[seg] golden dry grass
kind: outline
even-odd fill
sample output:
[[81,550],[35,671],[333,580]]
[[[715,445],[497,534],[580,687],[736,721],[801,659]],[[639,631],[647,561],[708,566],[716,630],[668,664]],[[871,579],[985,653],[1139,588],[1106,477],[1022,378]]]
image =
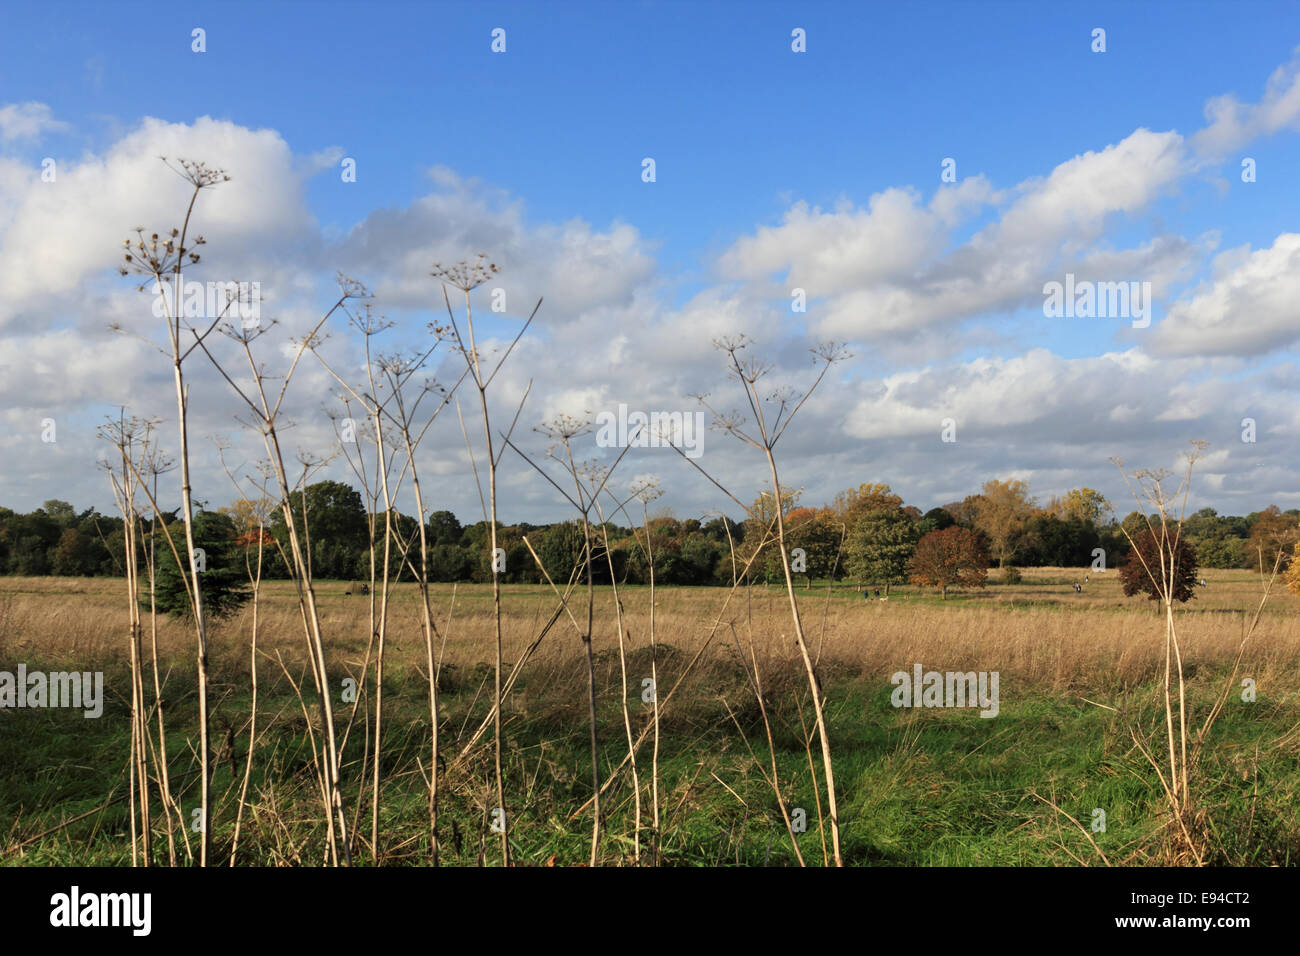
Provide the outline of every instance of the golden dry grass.
[[[1164,624],[1149,601],[1122,597],[1116,575],[1096,576],[1076,595],[1073,569],[1034,569],[1017,585],[938,596],[896,588],[888,601],[866,600],[851,587],[800,591],[801,611],[826,694],[837,770],[843,769],[853,858],[858,862],[1055,862],[1057,816],[1027,795],[1045,787],[1086,808],[1104,804],[1132,824],[1107,845],[1120,861],[1177,862],[1160,846],[1159,792],[1118,717],[1083,700],[1123,707],[1157,744],[1164,739],[1157,692],[1164,666]],[[772,821],[763,816],[770,794],[757,769],[767,761],[757,703],[736,658],[754,650],[777,735],[784,785],[808,808],[811,766],[802,750],[807,693],[783,590],[759,586],[729,595],[724,588],[660,588],[656,610],[661,702],[699,650],[706,650],[664,712],[666,828],[681,858],[708,861],[732,848],[729,826],[744,828],[748,859],[763,861]],[[536,863],[557,852],[570,863],[587,858],[582,740],[587,722],[585,657],[572,623],[559,618],[506,703],[505,739],[522,838]],[[1245,653],[1240,675],[1256,680],[1261,709],[1233,709],[1218,743],[1224,754],[1205,764],[1205,800],[1230,828],[1255,819],[1251,806],[1232,804],[1231,781],[1252,779],[1262,758],[1274,780],[1268,806],[1286,807],[1293,791],[1300,656],[1300,599],[1276,588]],[[0,669],[33,660],[124,673],[127,619],[122,581],[106,579],[0,578]],[[468,756],[446,773],[448,808],[468,834],[495,803],[488,766],[490,737],[470,743],[490,704],[494,647],[490,585],[435,587],[438,626],[446,636],[442,673],[448,753]],[[419,597],[415,585],[401,584],[392,601],[385,700],[391,765],[384,778],[391,858],[419,861],[424,807],[417,756],[426,744]],[[301,747],[304,732],[321,730],[315,709],[302,710],[280,680],[278,655],[303,687],[310,685],[301,623],[290,582],[268,582],[259,609],[263,699],[255,805],[264,817],[282,796],[311,819],[310,777],[285,776],[279,753]],[[1192,720],[1198,726],[1224,688],[1244,627],[1259,601],[1259,576],[1235,571],[1207,573],[1211,585],[1178,614]],[[999,671],[1003,720],[986,722],[972,715],[893,711],[887,704],[889,675],[919,663],[927,670]],[[370,603],[340,581],[317,585],[332,685],[345,676],[361,677]],[[249,687],[248,637],[250,608],[210,632],[217,724],[242,734]],[[602,732],[610,769],[621,759],[620,674],[612,590],[597,592],[595,643]],[[158,622],[163,673],[173,745],[192,731],[193,633],[182,621]],[[503,588],[506,671],[556,609],[555,596],[545,586],[517,585]],[[649,671],[648,588],[621,589],[628,649],[628,685],[639,731],[647,719],[638,691]],[[1290,860],[1291,825],[1278,816],[1277,833],[1252,830],[1214,859],[1241,862]],[[613,832],[627,832],[630,812],[627,774],[610,792]],[[277,833],[250,830],[251,859],[281,861]],[[940,836],[917,828],[916,800],[943,819]],[[42,859],[82,858],[78,837],[42,851]],[[52,815],[72,812],[46,793],[17,795]],[[971,813],[993,829],[969,852]],[[349,746],[368,746],[368,702]],[[14,832],[39,832],[58,820],[37,815]],[[356,799],[358,760],[352,753],[348,794]],[[116,860],[125,852],[119,840],[97,850]],[[29,755],[34,772],[56,758]],[[1203,837],[1207,847],[1223,844],[1220,834]],[[47,736],[46,749],[73,745]],[[124,741],[100,740],[115,755]],[[228,825],[233,811],[225,804],[218,817]],[[180,753],[177,774],[193,763]]]
[[[1116,574],[1094,575],[1083,594],[1075,594],[1070,582],[1083,577],[1071,569],[1031,569],[1022,584],[957,594],[940,603],[933,595],[895,589],[888,601],[865,600],[849,587],[800,591],[801,608],[812,645],[826,667],[884,681],[892,671],[920,662],[929,669],[1000,670],[1004,679],[1075,691],[1143,680],[1164,664],[1163,627],[1149,600],[1123,597]],[[121,659],[126,645],[123,583],[115,579],[0,578],[0,659],[94,661]],[[735,653],[731,624],[748,652],[751,639],[762,661],[775,665],[796,658],[786,599],[780,588],[738,590],[727,605],[727,588],[659,588],[655,622],[658,641],[690,658],[699,650],[722,617],[711,644],[725,658]],[[1246,622],[1261,596],[1259,576],[1246,571],[1218,571],[1179,614],[1180,637],[1189,666],[1230,665]],[[445,638],[444,662],[454,669],[474,667],[492,660],[491,591],[485,584],[435,587],[437,623]],[[1246,659],[1257,682],[1294,670],[1300,661],[1300,600],[1275,586]],[[345,582],[321,582],[317,589],[333,669],[359,669],[367,644],[369,597],[345,594]],[[299,663],[305,660],[301,627],[290,582],[272,581],[262,586],[260,644],[265,653]],[[503,588],[505,657],[517,659],[558,605],[548,587],[518,585]],[[423,654],[416,586],[399,584],[390,607],[389,662],[395,670],[418,667]],[[246,670],[250,607],[213,629],[213,665],[228,676]],[[530,663],[530,672],[565,665],[581,653],[574,626],[562,615]],[[183,622],[159,618],[160,655],[166,663],[181,667],[193,659],[192,633]],[[630,649],[648,647],[648,588],[621,589]],[[596,649],[617,649],[611,590],[598,589]]]

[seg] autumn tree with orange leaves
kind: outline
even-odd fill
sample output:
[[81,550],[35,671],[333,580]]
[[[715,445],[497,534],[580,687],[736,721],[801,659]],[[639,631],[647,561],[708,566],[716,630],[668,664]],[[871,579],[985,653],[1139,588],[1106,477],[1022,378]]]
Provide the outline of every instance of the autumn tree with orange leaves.
[[921,538],[908,565],[908,574],[910,582],[925,587],[936,587],[940,589],[942,599],[946,600],[946,592],[949,587],[985,587],[990,558],[974,533],[964,528],[953,526],[941,531],[933,531]]

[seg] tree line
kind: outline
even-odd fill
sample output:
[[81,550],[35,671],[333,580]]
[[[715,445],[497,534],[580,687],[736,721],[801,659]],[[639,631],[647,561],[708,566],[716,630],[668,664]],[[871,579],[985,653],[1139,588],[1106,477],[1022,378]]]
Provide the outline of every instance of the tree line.
[[[831,503],[815,508],[798,506],[799,491],[787,491],[781,504],[794,567],[805,583],[829,579],[885,588],[911,580],[909,566],[925,536],[956,527],[971,533],[973,544],[1001,568],[1044,566],[1080,567],[1119,567],[1130,550],[1127,533],[1135,539],[1146,527],[1140,511],[1116,520],[1106,499],[1094,489],[1079,488],[1039,506],[1023,481],[994,479],[977,494],[924,512],[906,503],[885,484],[869,483],[840,492]],[[770,542],[755,560],[753,553],[775,515],[770,493],[759,494],[742,520],[721,516],[681,519],[665,514],[648,521],[657,583],[673,585],[728,585],[748,567],[750,580],[778,580],[781,558]],[[70,503],[52,499],[27,515],[0,507],[0,569],[11,575],[97,576],[122,574],[123,536],[121,520],[91,509],[79,512]],[[371,521],[359,492],[345,483],[321,480],[296,493],[293,511],[309,530],[312,568],[319,579],[359,580],[368,578],[371,529],[384,523]],[[1278,551],[1288,549],[1300,519],[1300,510],[1272,507],[1244,516],[1223,516],[1206,507],[1185,518],[1181,534],[1200,568],[1270,568]],[[260,526],[268,544],[288,538],[282,513],[272,503],[241,500],[222,508],[198,511],[196,538],[209,574],[241,578]],[[547,524],[520,523],[497,526],[502,583],[536,583],[541,577],[524,541],[526,535],[553,580],[564,581],[581,562],[583,538],[580,522],[570,520]],[[488,582],[494,574],[488,521],[463,525],[451,511],[437,510],[426,521],[431,581]],[[613,572],[621,583],[647,583],[650,570],[632,529],[612,522],[606,524]],[[145,515],[140,548],[155,546],[160,578],[174,572],[174,561],[154,533],[154,518]],[[414,541],[420,527],[413,517],[395,512],[392,522],[398,544]],[[265,577],[289,577],[284,562],[271,558],[262,570]],[[608,584],[610,562],[599,554],[595,573]],[[397,561],[392,572],[394,579],[410,578],[411,568]],[[170,525],[178,519],[174,511],[161,517]]]

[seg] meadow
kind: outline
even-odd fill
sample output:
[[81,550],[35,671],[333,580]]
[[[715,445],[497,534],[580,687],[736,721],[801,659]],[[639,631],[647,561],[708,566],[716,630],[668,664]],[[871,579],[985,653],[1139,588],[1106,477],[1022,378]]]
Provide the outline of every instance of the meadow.
[[[1020,582],[952,592],[895,587],[883,602],[844,584],[795,589],[822,690],[846,865],[1155,865],[1187,862],[1156,773],[1141,750],[1164,735],[1165,627],[1155,601],[1123,596],[1116,572],[1088,575],[1079,569],[1034,568]],[[596,861],[602,865],[818,865],[832,861],[813,710],[783,587],[657,588],[654,608],[659,726],[654,791],[649,741],[639,747],[636,786],[627,762],[629,735],[640,742],[652,724],[649,588],[620,586],[626,677],[620,663],[613,592],[596,588],[593,635],[603,821]],[[107,700],[99,720],[68,710],[0,709],[0,859],[6,865],[128,865],[132,860],[130,634],[120,578],[0,578],[0,668],[103,670]],[[1275,586],[1234,672],[1241,641],[1260,601],[1261,579],[1248,571],[1212,571],[1192,602],[1176,607],[1191,737],[1227,690],[1223,711],[1192,760],[1188,819],[1205,864],[1294,865],[1300,851],[1300,600]],[[292,581],[263,582],[259,603],[255,737],[250,649],[251,605],[209,627],[209,689],[213,746],[211,850],[216,864],[317,865],[328,862],[315,758],[323,723],[311,700],[310,657]],[[316,581],[340,751],[340,781],[355,864],[422,865],[430,861],[429,801],[430,717],[421,594],[415,584],[395,584],[389,602],[378,847],[371,840],[373,645],[369,601],[344,582]],[[546,585],[502,585],[502,651],[507,675],[524,659],[502,696],[502,757],[512,862],[518,865],[581,865],[591,859],[592,819],[586,659],[579,633]],[[492,586],[431,585],[439,635],[441,864],[470,865],[499,862],[491,727],[495,642]],[[174,812],[153,815],[153,863],[191,859],[198,778],[197,687],[192,624],[160,617],[156,637]],[[994,718],[969,708],[893,707],[891,673],[924,670],[999,672],[1000,706]]]

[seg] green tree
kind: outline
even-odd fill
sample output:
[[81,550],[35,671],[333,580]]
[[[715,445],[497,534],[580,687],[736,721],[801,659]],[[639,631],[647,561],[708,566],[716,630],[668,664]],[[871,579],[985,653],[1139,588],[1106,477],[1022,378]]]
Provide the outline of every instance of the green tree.
[[1132,511],[1120,523],[1121,530],[1127,532],[1129,537],[1135,540],[1140,534],[1148,529],[1148,520],[1144,513],[1140,511]]
[[[317,579],[348,580],[359,575],[369,543],[369,525],[361,494],[347,484],[331,481],[322,481],[307,486],[304,491],[294,492],[291,498],[294,521],[301,535],[305,529],[310,540],[313,576]],[[288,554],[288,535],[282,511],[277,507],[272,514],[270,530]],[[304,500],[306,513],[304,522]]]
[[[581,564],[584,545],[584,537],[581,523],[575,520],[568,520],[551,525],[536,540],[535,545],[538,557],[547,573],[555,584],[562,588],[568,583],[575,569]],[[530,566],[536,566],[529,554]]]
[[1247,537],[1251,524],[1246,518],[1218,515],[1215,509],[1206,507],[1199,510],[1182,522],[1182,533],[1195,548],[1198,563],[1201,567],[1226,569],[1247,566]]
[[10,543],[8,572],[21,575],[37,576],[49,574],[55,550],[63,530],[62,526],[43,510],[38,509],[28,514],[12,514],[6,522],[6,533]]
[[[84,558],[89,568],[85,573],[91,575],[117,574],[122,558],[123,536],[121,519],[97,513],[94,509],[89,509],[79,516],[77,528],[80,537]],[[149,518],[144,523],[147,527]],[[117,537],[111,535],[116,531]]]
[[[792,564],[792,573],[804,576],[806,585],[810,588],[813,578],[842,577],[844,572],[841,551],[842,526],[834,514],[827,509],[797,508],[786,514],[786,541]],[[774,549],[770,549],[764,560],[764,568],[769,580],[781,578],[782,573],[780,554]]]
[[[719,544],[701,531],[688,534],[682,543],[680,550],[680,558],[683,576],[690,585],[704,585],[715,583],[717,570],[720,561],[727,552],[726,546]],[[638,583],[648,583],[649,578],[647,574],[639,578]],[[632,550],[629,555],[637,552]]]
[[[780,558],[778,553],[775,563],[769,566],[767,558],[776,552],[776,503],[772,492],[762,491],[754,500],[750,507],[742,542],[737,545],[738,566],[742,568],[753,558],[748,575],[751,579],[762,577],[770,581],[775,576],[772,569],[780,566]],[[783,488],[781,494],[781,515],[786,517],[794,509],[801,494],[801,490]],[[674,583],[666,575],[663,583]],[[762,552],[755,559],[754,554],[762,548]],[[765,537],[770,531],[771,537],[765,541]],[[680,549],[675,547],[674,552]]]
[[951,511],[944,507],[936,507],[925,513],[918,523],[918,531],[920,536],[935,530],[944,530],[956,523]]
[[1189,538],[1189,542],[1194,545],[1198,565],[1203,568],[1226,569],[1241,568],[1246,562],[1245,542],[1241,539],[1233,537],[1210,537],[1197,540]]
[[67,527],[62,533],[55,551],[52,567],[53,574],[67,576],[86,576],[94,573],[95,563],[88,543],[76,527]]
[[916,522],[900,510],[872,510],[858,516],[850,527],[846,541],[847,560],[846,567],[849,574],[864,584],[884,584],[886,596],[891,585],[906,581],[908,563],[914,553],[921,536]]
[[56,499],[45,501],[40,510],[61,527],[65,529],[74,525],[77,519],[75,508],[70,503]]
[[455,544],[439,544],[430,547],[429,568],[430,581],[446,582],[468,581],[472,579],[473,560],[468,551]]
[[463,531],[461,524],[452,512],[444,510],[439,510],[431,513],[427,522],[427,531],[429,539],[431,545],[452,545],[459,544]]
[[[218,617],[228,616],[240,608],[250,597],[241,549],[236,544],[237,530],[230,516],[216,512],[200,511],[194,514],[194,533],[196,548],[201,550],[202,569],[198,576],[205,613]],[[158,610],[174,616],[188,617],[192,611],[183,577],[178,570],[171,548],[160,530],[157,548],[156,598]],[[184,561],[185,536],[183,524],[175,521],[168,529]],[[150,605],[146,594],[141,602],[146,611]]]
[[1027,565],[1046,565],[1060,567],[1080,567],[1090,565],[1093,549],[1099,546],[1100,536],[1095,526],[1076,517],[1062,519],[1055,514],[1044,512],[1032,516],[1027,522],[1023,533],[1017,545],[1017,552],[1023,554],[1023,563]]
[[735,521],[722,515],[702,524],[700,531],[717,543],[727,546],[729,541],[733,541],[738,544],[743,540],[745,529],[744,523]]

